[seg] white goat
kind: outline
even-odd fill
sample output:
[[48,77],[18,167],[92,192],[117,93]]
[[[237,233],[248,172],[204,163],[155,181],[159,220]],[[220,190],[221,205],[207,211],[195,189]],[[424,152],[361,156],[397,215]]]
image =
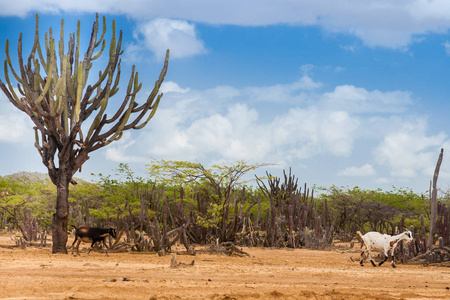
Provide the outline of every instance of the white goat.
[[413,240],[412,234],[410,231],[406,231],[400,234],[393,236],[376,232],[369,232],[364,235],[363,236],[359,230],[357,233],[361,238],[366,249],[361,253],[360,265],[363,266],[363,261],[368,255],[371,262],[374,267],[376,266],[372,259],[370,252],[372,250],[384,250],[385,259],[379,263],[379,267],[387,260],[390,254],[392,257],[392,267],[395,268],[394,259],[394,251],[399,242],[403,240],[409,242]]

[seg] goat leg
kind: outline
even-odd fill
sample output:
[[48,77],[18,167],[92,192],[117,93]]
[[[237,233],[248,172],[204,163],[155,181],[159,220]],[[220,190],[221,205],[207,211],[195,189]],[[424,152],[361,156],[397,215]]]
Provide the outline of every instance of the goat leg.
[[105,255],[108,256],[109,256],[107,252],[108,250],[108,248],[106,244],[105,239],[103,239],[103,244],[105,248]]
[[379,267],[380,266],[388,259],[387,255],[384,260],[379,263]]
[[94,240],[91,245],[89,250],[87,254],[89,256],[90,253],[93,248],[94,244],[95,246],[96,241]]
[[392,250],[392,260],[391,264],[393,268],[396,268],[394,261],[394,254]]
[[371,263],[373,266],[374,267],[376,267],[376,265],[373,260],[371,256],[370,251],[368,251],[368,255]]
[[76,235],[74,242],[72,244],[72,253],[71,253],[73,256],[73,252],[74,246],[78,239]]
[[[79,239],[77,244],[76,247],[76,252],[78,256],[79,254],[79,246],[81,242],[81,239]],[[73,253],[73,247],[72,249],[72,255]]]
[[364,264],[363,263],[366,257],[365,252],[367,251],[365,251],[361,252],[361,254],[360,264],[363,268]]

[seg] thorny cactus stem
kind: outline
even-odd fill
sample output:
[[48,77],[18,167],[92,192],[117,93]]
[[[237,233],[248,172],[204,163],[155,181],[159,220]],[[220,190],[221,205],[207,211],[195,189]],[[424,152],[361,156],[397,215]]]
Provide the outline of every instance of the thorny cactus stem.
[[[56,44],[51,27],[45,37],[42,51],[39,35],[39,19],[36,13],[36,21],[34,41],[31,52],[25,64],[22,53],[22,33],[19,37],[18,48],[18,70],[14,69],[9,52],[9,40],[5,44],[6,58],[4,64],[5,84],[0,79],[0,87],[9,99],[16,107],[29,115],[35,125],[35,144],[44,164],[48,168],[51,179],[55,182],[55,154],[59,153],[57,159],[65,161],[72,156],[71,177],[88,158],[87,154],[121,138],[125,130],[143,128],[155,114],[162,96],[158,93],[167,71],[169,53],[168,49],[161,73],[145,103],[140,105],[135,102],[137,94],[142,86],[138,79],[138,73],[133,66],[125,97],[118,111],[109,119],[105,113],[109,99],[118,92],[121,72],[122,38],[122,30],[117,37],[115,21],[112,22],[112,35],[109,48],[109,60],[105,68],[99,72],[97,81],[87,86],[92,62],[102,55],[106,47],[105,35],[106,31],[106,21],[104,16],[102,32],[98,39],[99,23],[97,13],[87,51],[80,61],[80,21],[77,25],[77,32],[70,34],[66,52],[64,46],[64,20],[61,21],[61,26],[59,40]],[[96,112],[88,129],[87,134],[83,134],[81,124],[90,117],[95,110]],[[17,89],[14,88],[9,73],[17,82]],[[109,128],[102,132],[107,123]]]

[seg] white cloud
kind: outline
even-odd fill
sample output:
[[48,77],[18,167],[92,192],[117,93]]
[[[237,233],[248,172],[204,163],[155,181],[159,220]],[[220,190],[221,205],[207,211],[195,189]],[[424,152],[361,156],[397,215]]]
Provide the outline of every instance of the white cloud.
[[285,151],[291,159],[299,158],[304,159],[318,155],[325,154],[330,154],[334,156],[348,156],[351,152],[354,140],[354,133],[360,122],[343,111],[335,111],[319,110],[313,107],[303,109],[299,108],[293,108],[285,115],[277,116],[275,120],[268,125],[271,131],[272,148],[275,153]]
[[[316,108],[302,103],[290,103],[286,111],[278,113],[266,113],[266,118],[261,118],[262,111],[241,103],[248,99],[249,88],[238,89],[226,86],[222,86],[202,91],[179,87],[176,83],[169,83],[171,92],[165,94],[163,102],[171,104],[166,109],[163,103],[154,118],[139,137],[146,146],[145,152],[147,156],[187,160],[225,159],[230,160],[248,159],[267,162],[279,161],[290,162],[323,154],[329,154],[333,156],[347,156],[351,153],[358,128],[360,123],[358,119],[341,110],[334,111]],[[253,94],[262,95],[270,89],[273,98],[293,98],[298,92],[301,80],[285,85],[291,88],[252,87]]]
[[[429,133],[429,125],[426,117],[419,115],[409,115],[408,110],[414,99],[410,92],[368,90],[350,85],[337,86],[330,91],[324,92],[321,85],[306,75],[293,82],[268,86],[236,88],[232,86],[220,86],[204,90],[197,90],[181,86],[172,81],[166,81],[160,89],[165,93],[157,114],[143,130],[126,132],[120,141],[110,144],[102,153],[108,161],[146,163],[149,157],[203,162],[246,160],[275,163],[282,167],[301,166],[308,174],[315,163],[330,164],[330,160],[357,156],[358,161],[371,161],[368,165],[344,167],[338,174],[342,176],[372,177],[371,184],[393,184],[402,180],[410,182],[420,176],[431,178],[440,148],[450,144],[445,133]],[[25,114],[17,110],[0,93],[0,142],[33,142],[32,125]],[[287,99],[280,110],[264,111],[265,103],[257,99],[270,101],[278,99]],[[450,178],[449,165],[444,159],[441,178]],[[391,177],[373,178],[386,169],[390,172]],[[329,168],[333,175],[337,173],[336,169]]]
[[[130,148],[135,144],[136,140],[133,140],[129,131],[123,133],[122,138],[118,141],[114,142],[107,147],[105,152],[106,158],[111,161],[118,162],[140,162],[144,163],[147,162],[147,158],[142,156],[134,155],[127,155],[127,151],[128,152],[134,153]],[[130,149],[131,151],[126,150]]]
[[[252,135],[257,129],[254,124],[258,119],[258,115],[255,110],[249,109],[245,104],[237,104],[230,107],[226,115],[215,114],[205,118],[194,121],[185,133],[189,136],[189,140],[197,149],[197,151],[202,151],[206,154],[212,154],[216,156],[222,157],[228,160],[237,160],[255,157],[260,158],[266,154],[265,152],[261,153],[258,149],[258,135]],[[264,142],[264,138],[262,138],[262,145]]]
[[435,164],[436,154],[447,138],[446,134],[442,132],[435,135],[427,136],[425,131],[428,127],[426,118],[417,117],[411,120],[402,120],[402,124],[397,127],[393,127],[392,131],[386,135],[379,145],[374,151],[374,155],[378,163],[388,167],[392,176],[399,177],[411,178],[418,175],[418,173],[432,176]]
[[296,103],[301,102],[305,100],[305,96],[304,92],[307,92],[312,90],[317,89],[323,85],[319,82],[316,82],[309,77],[308,75],[304,75],[298,80],[292,83],[284,84],[277,84],[272,86],[262,87],[248,87],[242,90],[245,95],[246,95],[249,100],[256,101],[279,102],[289,102]]
[[370,164],[366,164],[360,167],[350,167],[346,168],[338,173],[339,175],[346,176],[372,176],[376,173],[373,166]]
[[0,92],[0,142],[13,143],[22,143],[26,142],[31,143],[34,139],[33,123],[25,113],[21,111],[14,107],[12,103],[9,102],[3,92]]
[[419,20],[431,20],[435,18],[442,19],[448,19],[449,17],[448,13],[450,10],[450,3],[445,0],[435,0],[431,1],[427,0],[417,0],[412,2],[410,8],[410,12],[412,16]]
[[361,113],[367,112],[370,113],[397,113],[404,112],[408,106],[412,104],[413,101],[409,92],[400,91],[382,92],[377,90],[369,91],[363,88],[359,88],[351,85],[342,85],[336,87],[333,92],[325,93],[321,99],[322,105],[330,109],[343,109],[350,112]]
[[[306,75],[291,83],[270,86],[235,88],[231,86],[220,86],[205,90],[196,90],[180,86],[174,81],[166,81],[161,89],[165,94],[157,113],[147,127],[139,131],[126,132],[120,141],[110,144],[103,153],[107,160],[117,162],[131,162],[146,163],[150,157],[194,161],[234,161],[242,159],[263,162],[279,163],[283,167],[302,164],[320,157],[337,158],[355,155],[355,144],[359,148],[364,147],[364,160],[374,160],[374,163],[346,168],[338,173],[343,176],[374,176],[376,167],[389,169],[392,178],[383,178],[383,182],[394,178],[411,179],[415,176],[424,174],[432,178],[438,150],[448,143],[445,133],[427,134],[428,126],[427,119],[422,116],[408,116],[405,112],[412,101],[411,93],[400,91],[389,92],[371,91],[349,85],[338,86],[330,92],[320,92],[320,85]],[[19,112],[0,95],[0,142],[32,141],[32,125],[25,114]],[[260,100],[270,93],[269,99],[289,99],[284,104],[284,110],[267,112],[261,107],[261,102],[254,101],[255,106],[243,103],[249,99]],[[444,178],[450,176],[443,167],[442,173]],[[292,101],[300,96],[304,101]],[[371,148],[362,145],[369,142]]]
[[376,183],[385,185],[390,183],[391,182],[393,181],[385,177],[381,177],[376,179],[375,180]]
[[179,93],[183,94],[189,92],[190,90],[189,88],[183,89],[176,83],[172,81],[164,81],[160,88],[160,92],[165,93],[171,93],[171,92],[175,93]]
[[[243,26],[263,26],[279,24],[287,24],[299,26],[316,26],[324,28],[328,32],[349,34],[358,37],[365,45],[404,49],[412,43],[420,40],[421,36],[431,33],[445,33],[450,27],[450,6],[446,0],[415,0],[411,1],[371,0],[363,1],[341,0],[336,1],[322,0],[309,1],[305,0],[292,1],[248,0],[244,2],[236,0],[218,1],[193,0],[189,1],[167,0],[155,0],[151,1],[139,0],[120,1],[116,0],[101,0],[93,1],[87,0],[71,1],[41,0],[37,1],[25,0],[10,1],[0,0],[0,16],[25,16],[31,12],[60,13],[81,13],[122,14],[137,20],[151,20],[156,18],[173,19],[212,24],[225,24]],[[203,53],[204,49],[200,42],[195,38],[186,24],[178,24],[181,28],[171,27],[171,32],[165,34],[176,35],[176,39],[187,40],[191,45],[185,50],[180,50],[177,55],[181,57],[190,53]],[[156,47],[152,41],[148,40],[148,47]],[[165,47],[170,46],[176,49],[176,45],[170,43]],[[158,37],[164,42],[164,36]],[[162,50],[158,49],[159,56]]]
[[1,113],[0,116],[0,142],[14,143],[21,142],[28,136],[27,131],[32,131],[32,125],[28,123],[26,119],[24,114],[16,113],[5,114]]
[[[397,111],[405,111],[412,100],[410,93],[399,91],[392,92],[370,91],[352,86],[337,86],[333,92],[318,94],[318,90],[301,90],[308,101],[298,102],[287,102],[285,111],[263,112],[259,102],[255,102],[255,108],[243,103],[248,100],[249,88],[238,89],[228,86],[221,86],[206,90],[195,90],[183,87],[174,82],[167,82],[165,96],[156,115],[145,129],[139,131],[139,135],[133,138],[140,141],[131,147],[127,140],[115,146],[114,152],[116,159],[138,156],[144,158],[153,157],[158,158],[196,161],[213,161],[222,160],[233,161],[241,159],[275,163],[285,166],[298,165],[319,157],[337,158],[358,155],[367,160],[373,160],[375,163],[349,167],[338,174],[345,176],[374,176],[376,168],[388,169],[393,178],[407,179],[418,174],[431,174],[435,164],[435,152],[446,140],[446,134],[427,135],[428,124],[423,116],[399,115]],[[281,97],[294,98],[299,92],[297,80],[293,83],[284,85],[286,89],[270,87],[251,87],[253,94],[262,95],[269,90],[274,99]],[[355,146],[364,149],[363,153],[355,153]],[[378,109],[379,105],[385,105],[384,109]],[[385,177],[384,181],[393,179]],[[391,99],[385,103],[385,99]]]
[[149,142],[148,155],[174,159],[191,160],[203,160],[207,157],[219,157],[230,161],[249,158],[262,158],[266,154],[263,148],[264,140],[262,136],[262,142],[258,142],[261,136],[261,132],[254,132],[260,130],[255,124],[258,118],[257,112],[242,104],[238,104],[230,106],[225,114],[215,113],[190,120],[186,120],[183,116],[188,115],[190,107],[180,103],[177,107],[184,106],[185,110],[160,109],[156,115],[153,123],[151,124],[148,132],[144,132],[141,138]]
[[[202,91],[180,87],[175,83],[170,83],[171,92],[166,94],[164,101],[171,104],[166,108],[162,104],[155,117],[139,138],[144,141],[146,156],[185,160],[209,161],[223,159],[231,161],[241,159],[278,163],[287,166],[304,162],[323,156],[330,157],[349,157],[355,154],[355,145],[365,150],[360,154],[367,160],[374,160],[374,163],[350,167],[341,171],[339,175],[350,176],[375,176],[375,168],[387,168],[393,178],[410,179],[419,173],[427,175],[432,174],[435,163],[436,150],[445,143],[447,136],[442,133],[431,135],[427,134],[428,124],[424,116],[408,115],[407,110],[412,100],[411,93],[400,91],[388,92],[372,91],[348,85],[336,87],[332,92],[318,94],[318,90],[302,90],[307,101],[299,102],[287,102],[285,110],[270,113],[264,112],[259,103],[255,102],[255,108],[243,103],[251,95],[263,95],[270,92],[273,99],[286,97],[293,99],[299,92],[296,82],[283,85],[288,88],[266,87],[245,87],[241,89],[225,86]],[[383,178],[381,182],[395,182],[390,178]]]
[[204,46],[204,42],[197,37],[195,26],[185,21],[177,20],[163,19],[159,18],[146,22],[138,23],[136,31],[136,39],[142,39],[142,46],[154,52],[157,59],[163,59],[166,54],[166,50],[170,48],[170,54],[171,58],[182,58],[200,54],[205,54],[207,52]]

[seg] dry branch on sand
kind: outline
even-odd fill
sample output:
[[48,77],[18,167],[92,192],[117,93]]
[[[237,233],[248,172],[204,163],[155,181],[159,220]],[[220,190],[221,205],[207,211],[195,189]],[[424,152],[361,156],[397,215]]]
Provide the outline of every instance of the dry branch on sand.
[[204,253],[225,254],[223,255],[233,256],[246,257],[246,256],[250,257],[250,254],[240,249],[231,242],[226,242],[220,243],[220,245],[218,242],[211,244],[209,248],[207,248],[204,250],[196,250],[197,253]]

